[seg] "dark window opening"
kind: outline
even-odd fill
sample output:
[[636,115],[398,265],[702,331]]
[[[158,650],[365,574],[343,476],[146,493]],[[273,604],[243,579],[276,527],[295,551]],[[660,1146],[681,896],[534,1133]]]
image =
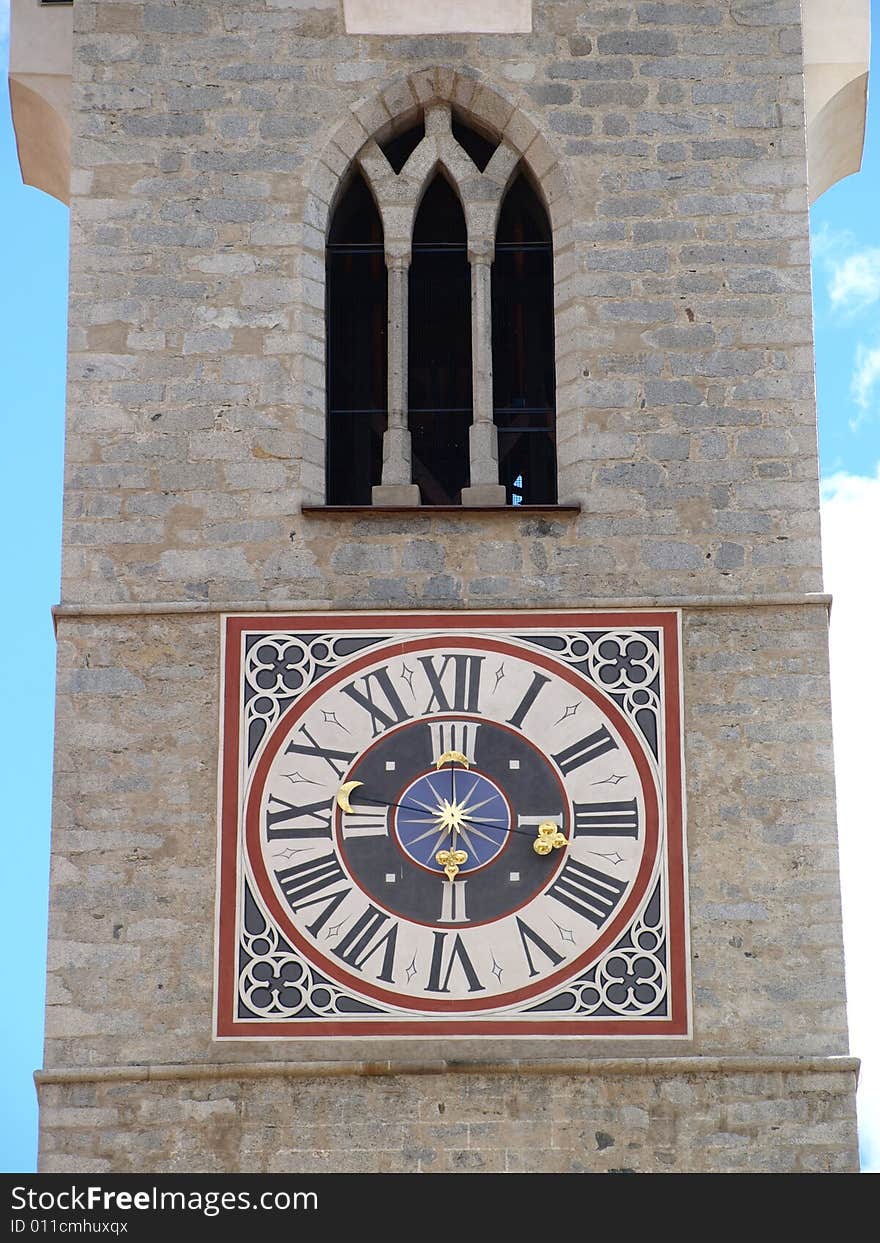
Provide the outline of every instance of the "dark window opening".
[[521,172],[512,183],[503,202],[496,234],[495,260],[492,271],[492,332],[494,420],[498,429],[499,481],[505,485],[509,504],[551,504],[556,502],[555,391],[552,239],[547,213],[526,177]]
[[400,173],[410,156],[425,136],[425,121],[421,119],[415,126],[378,144],[383,153],[396,174]]
[[408,405],[412,441],[413,481],[420,486],[422,504],[459,504],[462,488],[469,484],[469,429],[472,419],[470,267],[467,252],[467,233],[463,208],[449,183],[438,173],[426,191],[415,220],[409,282]]
[[326,504],[371,504],[371,486],[381,483],[382,439],[387,423],[387,278],[381,217],[364,179],[358,174],[351,182],[334,211],[326,251],[326,323],[327,393]]
[[498,142],[490,140],[465,123],[453,109],[451,123],[451,131],[453,136],[458,143],[467,153],[480,171],[484,171],[498,146]]

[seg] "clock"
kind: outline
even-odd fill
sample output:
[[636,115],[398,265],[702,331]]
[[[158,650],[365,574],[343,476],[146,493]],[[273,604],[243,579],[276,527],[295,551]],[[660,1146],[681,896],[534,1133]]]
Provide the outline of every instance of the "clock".
[[226,619],[217,1011],[216,1036],[603,1035],[688,1034],[677,613],[510,615],[343,615]]

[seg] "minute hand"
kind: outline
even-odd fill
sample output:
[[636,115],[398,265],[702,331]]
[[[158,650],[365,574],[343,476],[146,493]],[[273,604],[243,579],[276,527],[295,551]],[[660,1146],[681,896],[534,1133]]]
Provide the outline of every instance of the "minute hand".
[[[425,808],[410,804],[393,802],[372,798],[362,793],[358,797],[364,802],[374,805],[410,811],[421,815],[425,815]],[[492,824],[466,816],[463,820],[468,824],[498,832],[522,833],[533,838],[534,833],[530,830],[511,827],[504,829],[497,824]],[[358,809],[356,805],[352,806],[350,799],[353,786],[362,784],[349,782],[341,787],[336,796],[336,802],[344,812],[354,812]]]

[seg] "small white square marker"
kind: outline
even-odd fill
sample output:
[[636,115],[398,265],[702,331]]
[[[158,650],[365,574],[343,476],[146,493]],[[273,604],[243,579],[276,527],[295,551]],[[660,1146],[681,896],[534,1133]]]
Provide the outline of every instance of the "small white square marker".
[[510,759],[509,762],[509,768],[512,770],[517,770],[520,768],[520,764],[519,760]]
[[385,771],[395,771],[396,765],[396,761],[386,761],[385,766]]
[[511,871],[509,875],[510,882],[518,882],[520,879],[520,873],[517,871]]
[[385,881],[390,884],[396,882],[396,873],[385,873]]

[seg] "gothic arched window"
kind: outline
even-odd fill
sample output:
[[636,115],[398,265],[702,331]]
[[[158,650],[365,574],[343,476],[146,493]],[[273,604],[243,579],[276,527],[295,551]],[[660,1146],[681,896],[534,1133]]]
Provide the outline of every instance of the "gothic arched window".
[[499,481],[505,485],[508,504],[555,504],[557,497],[555,443],[555,384],[552,239],[548,215],[522,171],[506,193],[498,223],[492,277],[493,414],[498,433]]
[[387,422],[387,278],[381,217],[362,175],[352,179],[334,211],[326,249],[327,465],[326,503],[370,505],[372,487],[381,481],[382,442]]
[[457,504],[470,479],[468,431],[472,420],[471,315],[470,266],[467,253],[467,230],[462,206],[445,177],[438,173],[427,189],[416,216],[409,273],[408,344],[408,397],[409,427],[412,439],[412,481],[420,487],[422,504]]
[[333,212],[327,246],[327,503],[353,505],[539,505],[556,503],[554,313],[552,237],[547,212],[511,147],[473,129],[445,103],[430,104],[414,126],[361,150],[358,169]]

